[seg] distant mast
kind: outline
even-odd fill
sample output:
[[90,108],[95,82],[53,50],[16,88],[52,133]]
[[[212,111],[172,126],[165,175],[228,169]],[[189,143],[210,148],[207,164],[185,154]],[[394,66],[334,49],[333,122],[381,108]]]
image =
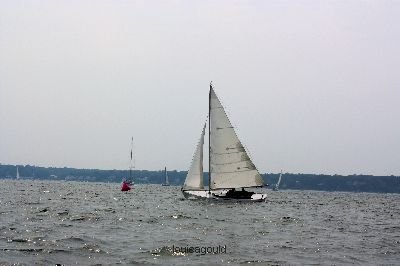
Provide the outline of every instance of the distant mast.
[[169,183],[167,171],[166,166],[165,168],[165,184],[168,185]]
[[134,175],[134,171],[133,172],[132,169],[134,170],[135,167],[134,165],[133,156],[133,136],[131,139],[131,143],[130,158],[130,168],[129,166],[130,173],[130,177],[129,181],[132,182],[133,180]]
[[169,181],[168,183],[168,179],[167,170],[165,166],[165,184],[168,185]]
[[167,171],[166,167],[165,166],[164,173],[164,180],[162,184],[162,186],[169,186],[169,183]]

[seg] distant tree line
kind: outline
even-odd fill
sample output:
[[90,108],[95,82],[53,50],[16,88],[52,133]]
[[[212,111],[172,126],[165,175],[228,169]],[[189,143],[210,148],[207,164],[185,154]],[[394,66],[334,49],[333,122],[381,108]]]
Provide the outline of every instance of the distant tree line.
[[[327,191],[337,191],[360,192],[399,193],[400,193],[400,176],[383,176],[361,175],[350,175],[346,176],[338,175],[304,174],[294,174],[286,173],[282,175],[282,179],[280,185],[280,189],[316,190]],[[274,184],[278,181],[279,174],[263,174],[264,180],[268,180],[269,184]]]
[[[400,176],[394,176],[351,175],[346,176],[336,175],[302,174],[298,174],[284,173],[280,185],[280,189],[314,190],[333,191],[366,192],[393,193],[400,193]],[[123,177],[129,177],[129,170],[110,170],[88,169],[45,167],[26,165],[18,165],[19,174],[21,179],[60,180],[100,182],[121,182]],[[164,171],[135,170],[133,173],[135,183],[144,184],[159,184],[163,182],[164,178]],[[182,185],[185,179],[187,171],[168,171],[169,181],[171,185]],[[0,164],[0,178],[7,179],[16,179],[16,165],[4,165]],[[262,174],[265,184],[272,186],[278,181],[279,174]],[[208,173],[205,173],[205,185],[208,185]]]

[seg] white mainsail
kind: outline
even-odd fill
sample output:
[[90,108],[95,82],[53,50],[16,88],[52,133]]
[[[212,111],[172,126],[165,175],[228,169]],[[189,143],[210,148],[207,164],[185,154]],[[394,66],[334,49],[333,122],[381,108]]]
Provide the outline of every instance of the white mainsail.
[[203,170],[203,148],[204,142],[205,126],[207,125],[204,125],[199,142],[196,149],[193,159],[184,184],[183,186],[183,190],[189,190],[204,189]]
[[234,129],[227,116],[223,107],[211,86],[210,87],[210,156],[210,166],[211,178],[210,189],[254,187],[263,186],[263,180],[261,176],[245,150],[245,149],[235,133]]
[[20,177],[18,168],[17,166],[16,179],[20,179]]

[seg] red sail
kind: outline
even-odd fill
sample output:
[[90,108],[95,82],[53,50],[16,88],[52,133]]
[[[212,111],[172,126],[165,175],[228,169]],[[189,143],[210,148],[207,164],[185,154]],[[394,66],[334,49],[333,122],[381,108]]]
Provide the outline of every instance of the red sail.
[[130,183],[128,183],[125,181],[124,180],[121,186],[121,191],[127,191],[131,190],[131,188],[129,184]]

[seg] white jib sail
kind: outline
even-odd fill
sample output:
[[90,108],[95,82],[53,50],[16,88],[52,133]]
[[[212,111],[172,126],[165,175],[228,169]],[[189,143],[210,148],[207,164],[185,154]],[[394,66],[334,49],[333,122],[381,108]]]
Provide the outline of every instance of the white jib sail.
[[276,185],[276,189],[278,189],[281,181],[282,175],[282,171],[281,171],[278,181]]
[[242,144],[238,138],[226,114],[224,109],[212,88],[211,87],[210,106],[210,151],[210,159],[211,163],[210,167],[211,177],[211,189],[228,188],[254,187],[263,185],[263,180],[261,176],[245,150]]
[[193,190],[204,189],[203,170],[203,147],[204,143],[205,125],[204,125],[198,145],[197,145],[195,153],[189,170],[185,180],[183,187],[184,190]]

